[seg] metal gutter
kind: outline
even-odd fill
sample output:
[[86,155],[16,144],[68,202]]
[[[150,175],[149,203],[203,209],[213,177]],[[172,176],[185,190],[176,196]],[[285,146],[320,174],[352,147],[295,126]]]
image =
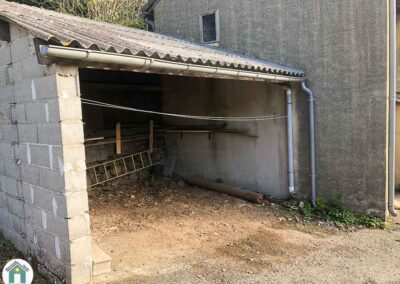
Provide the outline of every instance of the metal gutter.
[[389,11],[389,149],[388,158],[389,162],[388,177],[389,178],[388,185],[388,210],[392,216],[397,216],[398,213],[395,208],[395,165],[396,123],[396,63],[396,0],[390,0]]
[[39,45],[39,51],[42,56],[53,58],[59,58],[75,60],[87,62],[101,63],[116,64],[134,67],[135,69],[152,70],[162,70],[173,71],[179,74],[189,73],[212,74],[248,80],[248,79],[272,81],[287,82],[300,82],[306,79],[303,77],[295,77],[251,71],[215,67],[192,64],[188,63],[172,62],[164,60],[145,57],[136,56],[106,52],[75,48],[71,48],[51,45]]

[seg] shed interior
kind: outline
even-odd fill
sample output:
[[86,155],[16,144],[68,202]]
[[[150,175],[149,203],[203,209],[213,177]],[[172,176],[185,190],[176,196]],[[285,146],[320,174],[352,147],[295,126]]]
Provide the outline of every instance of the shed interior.
[[[190,186],[184,182],[186,178],[197,177],[219,183],[223,183],[280,198],[287,197],[287,159],[285,97],[282,87],[262,82],[202,78],[82,68],[79,72],[84,130],[90,214],[93,238],[100,247],[115,259],[131,262],[138,266],[137,260],[123,258],[115,245],[116,240],[131,242],[130,249],[135,250],[136,229],[143,227],[159,230],[158,224],[155,228],[153,217],[158,221],[168,216],[175,220],[176,214],[192,214],[191,208],[197,211],[206,210],[225,202],[238,202],[218,193],[208,193],[202,188]],[[177,114],[220,117],[277,116],[279,118],[263,121],[234,121],[193,119],[175,116]],[[94,275],[102,273],[102,268],[95,264]],[[144,113],[137,110],[168,113],[173,115],[162,115],[155,113]],[[103,261],[108,263],[112,260],[104,256]],[[139,245],[137,254],[143,254]],[[162,235],[174,234],[173,230]],[[144,251],[152,253],[150,248]],[[185,197],[190,196],[190,201]]]

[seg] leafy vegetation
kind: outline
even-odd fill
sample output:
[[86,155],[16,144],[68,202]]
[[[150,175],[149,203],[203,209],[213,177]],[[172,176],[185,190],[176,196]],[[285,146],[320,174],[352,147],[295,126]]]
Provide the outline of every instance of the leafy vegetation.
[[365,227],[370,228],[384,229],[388,227],[388,224],[379,218],[371,215],[362,215],[356,214],[344,208],[339,198],[326,199],[322,198],[317,198],[317,208],[313,208],[310,202],[305,202],[302,211],[303,215],[307,217],[315,217],[323,219],[332,224],[339,227],[347,227],[360,225]]
[[145,23],[141,15],[142,8],[146,4],[147,0],[12,0],[15,2],[44,8],[60,12],[88,18],[131,27],[141,28],[145,28]]

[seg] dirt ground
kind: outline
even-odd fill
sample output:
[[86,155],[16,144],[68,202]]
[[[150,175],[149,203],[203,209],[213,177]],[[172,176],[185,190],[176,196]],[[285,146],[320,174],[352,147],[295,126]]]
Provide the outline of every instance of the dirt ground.
[[400,283],[400,271],[398,267],[398,252],[400,248],[400,233],[395,225],[390,231],[357,229],[344,232],[320,222],[308,221],[284,211],[278,205],[270,206],[254,205],[233,197],[196,187],[188,186],[184,182],[167,179],[159,179],[138,183],[126,178],[109,185],[93,189],[90,193],[90,211],[93,236],[98,245],[113,258],[113,271],[109,274],[96,277],[93,283]]

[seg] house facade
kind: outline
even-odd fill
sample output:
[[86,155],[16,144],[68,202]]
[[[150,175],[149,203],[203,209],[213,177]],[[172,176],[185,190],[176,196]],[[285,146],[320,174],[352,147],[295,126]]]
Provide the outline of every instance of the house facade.
[[[316,177],[319,196],[330,197],[340,197],[350,209],[363,213],[373,213],[384,216],[387,199],[388,177],[388,126],[389,34],[389,1],[358,0],[322,1],[311,0],[303,1],[295,1],[261,0],[257,1],[161,0],[153,1],[146,12],[155,31],[170,34],[196,42],[217,46],[249,56],[278,62],[304,70],[315,96],[316,150]],[[304,193],[309,192],[310,181],[307,97],[303,95],[295,88],[294,104],[295,174],[296,189]],[[213,41],[207,42],[204,38],[212,26],[215,31]],[[207,24],[205,15],[214,15],[214,22]],[[250,97],[252,93],[242,90]],[[270,184],[262,184],[266,189]]]

